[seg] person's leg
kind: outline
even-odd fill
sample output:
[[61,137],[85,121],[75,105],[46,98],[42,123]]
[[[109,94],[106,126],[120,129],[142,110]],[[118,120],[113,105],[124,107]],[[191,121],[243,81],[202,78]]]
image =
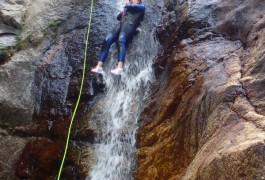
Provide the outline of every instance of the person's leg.
[[123,64],[125,64],[121,61],[118,61],[117,68],[123,69]]
[[99,73],[103,73],[102,67],[108,55],[109,51],[110,48],[114,41],[115,42],[118,38],[118,37],[120,30],[120,24],[117,24],[116,27],[112,28],[112,29],[105,39],[102,44],[101,51],[99,58],[99,60],[96,67],[91,70],[92,72]]
[[[114,41],[115,42],[117,40],[118,32],[115,32],[115,29],[117,28],[114,29],[109,33],[105,39],[102,44],[101,51],[99,58],[99,61],[102,62],[102,66],[105,61],[108,55],[109,51],[110,48]],[[115,36],[116,34],[116,38]]]
[[134,30],[133,32],[133,27],[132,25],[128,23],[124,23],[122,27],[121,26],[121,30],[118,41],[118,66],[116,67],[121,68],[123,68],[124,60],[125,62],[126,52],[126,47],[131,38],[132,38],[133,34]]

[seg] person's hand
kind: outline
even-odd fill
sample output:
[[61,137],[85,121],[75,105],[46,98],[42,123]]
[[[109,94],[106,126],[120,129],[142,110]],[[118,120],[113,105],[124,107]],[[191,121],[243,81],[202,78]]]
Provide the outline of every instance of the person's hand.
[[126,8],[129,3],[125,3],[124,8]]

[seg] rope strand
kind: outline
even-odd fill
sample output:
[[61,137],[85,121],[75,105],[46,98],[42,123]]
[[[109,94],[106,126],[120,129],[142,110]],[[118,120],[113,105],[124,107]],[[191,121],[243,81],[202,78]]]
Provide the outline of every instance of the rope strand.
[[69,142],[72,126],[79,104],[80,101],[83,88],[85,73],[87,57],[88,41],[90,32],[92,17],[93,4],[93,0],[91,0],[90,13],[88,27],[86,39],[85,49],[84,56],[84,61],[83,68],[82,79],[79,94],[78,99],[75,106],[73,113],[73,115],[70,122],[70,126],[69,126],[67,138],[64,153],[63,158],[61,162],[60,169],[59,171],[57,180],[60,180],[61,175],[62,171],[62,170],[66,156],[69,144]]

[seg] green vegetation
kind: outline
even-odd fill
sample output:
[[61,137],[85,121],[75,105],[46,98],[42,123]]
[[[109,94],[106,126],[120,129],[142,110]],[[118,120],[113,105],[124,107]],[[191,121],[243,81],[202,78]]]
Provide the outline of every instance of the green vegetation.
[[25,24],[23,21],[22,23],[18,24],[18,27],[17,27],[20,32],[23,28]]
[[2,46],[0,44],[0,64],[1,64],[7,61],[8,59],[9,58],[17,51],[22,49],[23,44],[24,44],[19,34],[17,34],[15,38],[16,38],[16,45],[12,47],[8,47]]
[[[42,42],[44,37],[47,35],[45,32],[43,38],[35,39],[30,35],[27,37],[23,39],[22,40],[21,33],[25,25],[25,23],[24,21],[17,25],[17,30],[15,40],[16,38],[16,43],[14,46],[10,47],[5,47],[0,45],[0,65],[8,61],[9,58],[16,52],[20,50],[25,49],[30,46],[35,46]],[[48,23],[47,33],[49,28],[56,28],[63,22],[60,20],[49,20]],[[25,17],[22,19],[26,19],[26,14],[25,12]]]
[[1,46],[0,47],[0,61],[1,61],[7,57],[8,55],[8,48]]
[[22,40],[20,36],[18,35],[16,35],[15,39],[16,37],[16,49],[20,50],[22,46]]
[[22,43],[21,34],[22,30],[25,25],[25,22],[23,21],[19,24],[18,24],[17,28],[18,30],[16,34],[16,38],[15,36],[16,41],[16,45],[13,47],[12,48],[12,49],[18,51],[16,50],[21,50],[22,48]]
[[52,20],[48,21],[48,26],[51,27],[55,27],[59,26],[62,22],[59,20]]

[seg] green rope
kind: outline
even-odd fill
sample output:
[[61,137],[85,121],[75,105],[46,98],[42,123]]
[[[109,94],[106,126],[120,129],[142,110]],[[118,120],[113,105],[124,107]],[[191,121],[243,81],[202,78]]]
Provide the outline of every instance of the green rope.
[[73,122],[76,114],[76,112],[78,108],[82,92],[84,81],[86,65],[87,56],[88,42],[90,31],[92,16],[93,4],[93,0],[91,0],[90,14],[87,33],[86,40],[86,42],[84,56],[84,61],[82,79],[79,94],[78,99],[76,103],[75,108],[73,112],[73,115],[71,119],[66,142],[65,149],[62,161],[61,162],[60,170],[59,171],[57,180],[60,180],[60,178],[62,170],[66,156],[69,143],[70,136]]

